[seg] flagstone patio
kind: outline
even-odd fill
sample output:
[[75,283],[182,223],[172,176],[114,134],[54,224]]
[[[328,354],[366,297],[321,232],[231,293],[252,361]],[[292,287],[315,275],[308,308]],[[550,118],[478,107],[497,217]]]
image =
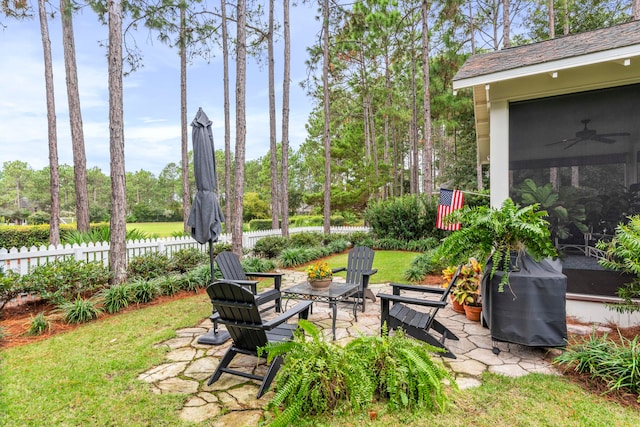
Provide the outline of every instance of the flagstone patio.
[[[153,393],[179,393],[187,396],[180,415],[186,421],[201,422],[207,420],[215,426],[235,425],[233,426],[256,425],[263,413],[263,409],[272,397],[273,391],[268,392],[261,399],[256,399],[259,382],[224,373],[216,383],[206,386],[207,380],[213,372],[232,341],[214,347],[197,343],[198,338],[212,327],[207,313],[203,313],[203,321],[196,327],[177,330],[176,337],[157,345],[167,349],[166,362],[139,375],[139,379],[150,384]],[[481,385],[481,374],[487,371],[509,376],[520,376],[535,372],[549,374],[558,373],[548,360],[548,349],[527,347],[519,345],[492,341],[489,330],[446,307],[438,312],[438,319],[459,337],[459,341],[447,340],[446,344],[458,359],[440,358],[453,372],[460,389]],[[353,318],[350,305],[339,305],[336,326],[336,342],[345,343],[360,334],[367,335],[378,334],[380,329],[380,303],[367,304],[367,313],[359,312],[357,323]],[[331,318],[328,304],[315,303],[308,319],[323,330],[327,339],[331,339]],[[256,359],[248,356],[237,356],[231,366],[253,372],[265,371],[265,364],[256,365]],[[305,281],[305,273],[284,270],[283,288]],[[392,291],[389,285],[382,284],[369,285],[375,293]],[[493,348],[497,348],[501,351],[495,355]]]

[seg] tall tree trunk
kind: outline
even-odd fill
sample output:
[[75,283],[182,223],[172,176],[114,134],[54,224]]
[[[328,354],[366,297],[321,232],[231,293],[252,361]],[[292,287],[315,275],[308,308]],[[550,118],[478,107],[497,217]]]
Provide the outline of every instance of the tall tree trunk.
[[[385,101],[384,128],[384,143],[383,160],[384,164],[388,165],[390,160],[390,120],[389,115],[391,108],[393,97],[391,90],[391,77],[389,67],[390,67],[388,46],[385,46],[385,90],[386,94]],[[386,182],[383,198],[384,200],[393,193],[393,184]],[[394,181],[395,179],[395,163],[394,165]]]
[[183,227],[185,232],[190,232],[190,228],[187,223],[191,208],[191,200],[189,182],[188,136],[187,125],[187,69],[186,46],[186,19],[185,4],[181,2],[180,7],[180,76],[181,110],[181,150],[182,166],[181,170],[182,182],[183,222]]
[[417,137],[417,99],[416,76],[416,58],[414,46],[412,42],[411,55],[411,125],[409,130],[410,152],[409,169],[410,167],[410,194],[418,194],[419,190],[419,178],[418,169],[419,165]]
[[330,139],[330,131],[329,74],[329,0],[324,0],[323,7],[323,96],[324,118],[324,128],[323,139],[324,143],[325,165],[324,200],[324,207],[323,211],[324,215],[323,226],[323,230],[325,234],[330,234],[330,216],[331,170]]
[[290,57],[291,53],[290,34],[289,0],[283,0],[283,13],[284,47],[283,80],[282,109],[282,161],[281,193],[282,237],[289,237],[289,230],[288,226],[289,216],[289,197],[288,186],[289,180],[288,176],[289,136],[289,110],[290,88]]
[[506,48],[510,47],[510,0],[503,0],[503,47]]
[[428,7],[427,0],[422,0],[422,50],[423,72],[423,85],[424,89],[423,102],[423,124],[424,128],[423,133],[424,140],[422,169],[423,179],[423,192],[430,195],[433,187],[432,172],[432,131],[430,97],[429,39],[428,34]]
[[[564,14],[563,23],[564,21],[563,28],[563,33],[565,36],[569,34],[570,30],[569,17],[568,0],[564,0],[563,3],[563,10]],[[634,0],[635,4],[636,4],[640,3],[640,0]]]
[[632,16],[633,20],[640,20],[640,0],[632,0]]
[[51,45],[49,35],[47,17],[44,0],[38,0],[38,7],[41,35],[43,47],[45,76],[47,114],[48,134],[49,165],[50,167],[50,193],[51,205],[50,234],[49,243],[52,245],[60,245],[60,182],[58,170],[57,127],[55,108],[55,103],[53,73],[51,51]]
[[236,76],[236,129],[235,162],[234,205],[232,228],[232,250],[236,255],[241,256],[243,247],[242,236],[243,212],[244,180],[245,147],[246,133],[246,112],[245,108],[246,94],[246,0],[239,0],[237,6],[237,43]]
[[225,134],[224,138],[225,154],[225,231],[228,231],[230,227],[229,225],[232,220],[232,204],[231,169],[230,114],[230,109],[229,68],[228,35],[227,28],[226,5],[226,0],[220,0],[222,17],[221,19],[222,35],[223,63],[224,110],[224,118]]
[[279,229],[279,208],[278,185],[278,167],[277,150],[275,92],[274,59],[274,0],[269,0],[269,22],[268,45],[268,74],[269,108],[270,140],[270,154],[271,176],[271,198],[272,220],[272,229]]
[[64,59],[65,63],[66,81],[69,111],[74,167],[74,177],[76,200],[76,212],[77,230],[83,232],[89,231],[90,226],[86,163],[86,157],[84,141],[82,116],[80,106],[74,38],[72,19],[72,7],[66,0],[60,0]]
[[475,27],[473,11],[472,4],[472,0],[468,0],[469,16],[469,33],[471,44],[471,53],[473,56],[476,52],[475,39]]
[[551,39],[555,38],[555,27],[554,6],[554,0],[548,0],[548,16],[549,34],[549,38]]
[[111,275],[111,284],[113,285],[125,282],[127,277],[126,266],[126,198],[125,175],[123,114],[123,87],[122,83],[123,71],[122,42],[122,5],[120,0],[108,0],[109,31],[108,64],[110,148],[111,205],[109,262]]

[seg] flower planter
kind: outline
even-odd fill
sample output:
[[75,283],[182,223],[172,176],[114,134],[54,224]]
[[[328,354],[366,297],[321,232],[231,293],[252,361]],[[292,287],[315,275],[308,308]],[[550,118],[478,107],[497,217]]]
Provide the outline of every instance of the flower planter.
[[331,277],[328,278],[308,280],[309,283],[312,288],[317,289],[323,289],[329,287],[332,281]]
[[451,300],[452,310],[457,313],[461,314],[465,314],[465,311],[463,305],[461,304],[455,299],[451,296]]
[[465,314],[468,320],[475,321],[480,321],[480,318],[482,310],[482,306],[473,306],[464,304],[463,306]]

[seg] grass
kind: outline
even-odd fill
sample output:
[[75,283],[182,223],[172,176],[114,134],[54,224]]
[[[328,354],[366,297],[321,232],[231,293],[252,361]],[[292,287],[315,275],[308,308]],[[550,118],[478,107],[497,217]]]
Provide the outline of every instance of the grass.
[[139,223],[127,223],[126,226],[127,230],[134,229],[134,228],[144,232],[151,236],[166,237],[171,237],[173,232],[180,232],[184,230],[183,222],[141,222]]
[[[403,276],[403,272],[407,269],[411,262],[420,253],[401,251],[396,251],[376,250],[374,259],[373,268],[377,268],[378,272],[371,277],[371,283],[377,283],[398,282],[402,283],[407,281]],[[347,267],[348,253],[331,256],[325,259],[331,268]],[[345,272],[340,272],[336,276],[345,277]],[[306,267],[299,267],[298,271],[304,271]]]
[[174,336],[176,328],[196,325],[212,308],[206,297],[198,296],[125,313],[85,325],[68,333],[56,335],[47,340],[24,346],[7,349],[0,353],[0,424],[5,426],[50,425],[180,425],[178,410],[183,404],[186,397],[178,395],[157,395],[152,393],[148,385],[137,379],[137,375],[164,361],[164,350],[152,346]]
[[[178,417],[179,410],[190,396],[152,393],[149,385],[137,379],[138,374],[164,362],[164,350],[153,345],[175,336],[176,329],[195,325],[210,312],[211,306],[203,294],[124,313],[84,325],[70,332],[54,336],[48,340],[0,351],[0,424],[4,426],[77,425],[165,425],[176,426],[185,424]],[[382,405],[376,404],[379,413],[377,422],[370,421],[366,411],[299,420],[299,425],[343,426],[348,425],[391,426],[401,425],[424,426],[486,426],[490,427],[525,426],[640,426],[640,412],[632,408],[626,408],[583,390],[563,377],[534,374],[519,378],[485,374],[482,387],[461,391],[454,396],[454,406],[442,414],[433,414],[423,411],[414,412],[388,413]]]

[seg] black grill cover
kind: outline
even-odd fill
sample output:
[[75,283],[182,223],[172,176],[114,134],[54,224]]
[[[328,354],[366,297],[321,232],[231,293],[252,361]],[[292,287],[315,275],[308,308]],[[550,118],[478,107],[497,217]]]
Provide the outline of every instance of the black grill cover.
[[481,289],[483,304],[482,316],[484,325],[490,328],[492,338],[496,340],[515,343],[528,346],[560,347],[566,345],[567,332],[566,321],[566,296],[567,278],[562,272],[562,266],[559,260],[545,259],[538,263],[527,254],[520,253],[517,260],[517,267],[509,274],[509,284],[505,285],[503,292],[498,292],[498,285],[504,275],[504,271],[497,271],[492,279],[489,279],[492,263],[488,260],[484,272]]

